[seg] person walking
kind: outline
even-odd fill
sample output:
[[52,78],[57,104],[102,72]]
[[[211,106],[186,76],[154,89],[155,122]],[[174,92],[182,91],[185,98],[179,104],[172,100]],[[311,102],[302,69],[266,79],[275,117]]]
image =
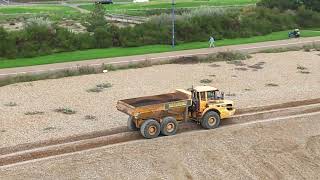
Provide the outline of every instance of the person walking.
[[214,48],[215,47],[214,42],[215,44],[215,40],[213,36],[210,36],[209,42],[210,46],[209,44],[210,49],[212,46]]

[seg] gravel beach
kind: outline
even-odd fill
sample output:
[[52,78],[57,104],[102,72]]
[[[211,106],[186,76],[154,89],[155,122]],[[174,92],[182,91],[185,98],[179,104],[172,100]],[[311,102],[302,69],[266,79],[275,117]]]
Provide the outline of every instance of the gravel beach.
[[[320,97],[320,52],[303,52],[299,51],[274,54],[254,54],[251,59],[236,63],[230,64],[223,62],[181,65],[175,64],[156,66],[146,68],[115,71],[102,74],[82,76],[15,84],[0,88],[0,147],[5,147],[30,142],[107,129],[126,125],[127,116],[117,111],[115,107],[117,100],[141,96],[158,94],[170,92],[178,88],[188,89],[192,86],[203,85],[199,82],[205,78],[213,81],[207,85],[215,86],[225,92],[227,98],[235,101],[237,108],[265,105]],[[106,88],[101,92],[87,92],[101,83],[111,83],[112,87]],[[65,114],[55,111],[60,108],[64,108],[72,114]]]

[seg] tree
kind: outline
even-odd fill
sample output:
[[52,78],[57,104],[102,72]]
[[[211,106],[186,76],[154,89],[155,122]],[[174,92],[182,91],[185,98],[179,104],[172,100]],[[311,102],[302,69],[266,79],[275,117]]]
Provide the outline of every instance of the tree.
[[303,2],[306,8],[316,11],[320,11],[320,0],[303,0]]
[[100,4],[96,4],[94,9],[91,13],[87,18],[87,29],[89,32],[93,32],[98,28],[107,27],[108,24],[105,18],[105,10],[104,6]]

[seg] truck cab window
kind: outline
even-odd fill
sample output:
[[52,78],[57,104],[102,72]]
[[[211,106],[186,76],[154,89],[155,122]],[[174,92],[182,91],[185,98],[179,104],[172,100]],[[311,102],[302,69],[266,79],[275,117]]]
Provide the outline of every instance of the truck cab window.
[[201,97],[201,101],[206,101],[206,99],[205,92],[202,92],[200,93]]
[[216,98],[215,91],[209,91],[208,90],[207,95],[208,100],[215,100]]

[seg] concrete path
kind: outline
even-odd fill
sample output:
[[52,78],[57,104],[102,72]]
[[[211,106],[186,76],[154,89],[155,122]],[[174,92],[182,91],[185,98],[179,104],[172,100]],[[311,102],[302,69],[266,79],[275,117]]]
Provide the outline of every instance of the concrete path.
[[201,55],[205,55],[219,52],[228,51],[238,51],[252,53],[267,49],[300,46],[316,43],[320,43],[320,37],[311,37],[309,38],[291,39],[285,40],[264,42],[260,43],[256,43],[239,45],[227,46],[212,48],[208,48],[189,50],[150,54],[130,56],[112,58],[108,58],[89,60],[71,62],[41,65],[24,67],[14,68],[0,69],[0,78],[4,78],[10,76],[25,74],[32,74],[59,70],[76,68],[77,67],[84,66],[99,67],[104,64],[107,65],[123,65],[140,62],[147,60],[154,62],[158,62],[181,57],[187,57]]

